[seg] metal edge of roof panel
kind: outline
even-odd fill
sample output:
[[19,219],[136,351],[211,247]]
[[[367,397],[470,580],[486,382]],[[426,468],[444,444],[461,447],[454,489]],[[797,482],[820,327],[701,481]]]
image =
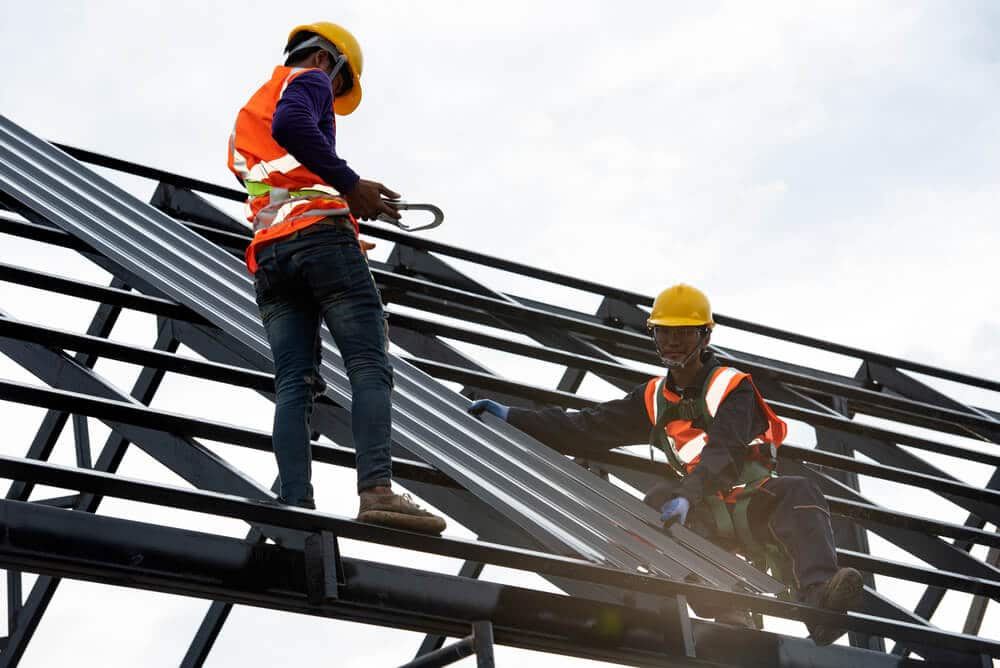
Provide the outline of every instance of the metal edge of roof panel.
[[[510,519],[556,550],[569,550],[595,561],[630,569],[648,569],[670,577],[685,577],[686,570],[717,586],[732,588],[735,579],[761,591],[774,591],[777,583],[730,554],[711,560],[669,539],[648,523],[649,513],[636,498],[622,499],[624,493],[529,438],[493,430],[465,414],[462,397],[396,357],[393,361],[397,378],[393,426],[403,446],[460,482],[470,491],[507,514]],[[2,149],[10,158],[0,165],[0,175],[15,198],[131,271],[141,273],[163,293],[188,306],[267,359],[270,354],[257,313],[249,277],[239,261],[180,226],[171,218],[136,198],[1,116]],[[350,387],[335,348],[328,345],[324,373],[337,402],[350,406]],[[531,453],[540,469],[524,466],[525,453]]]

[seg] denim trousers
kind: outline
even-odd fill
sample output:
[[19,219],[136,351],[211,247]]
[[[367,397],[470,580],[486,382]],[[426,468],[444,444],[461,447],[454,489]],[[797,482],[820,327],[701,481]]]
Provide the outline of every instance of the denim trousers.
[[352,389],[352,425],[359,491],[391,482],[391,456],[390,451],[392,370],[388,360],[384,309],[379,294],[354,232],[346,225],[326,219],[295,234],[257,249],[258,268],[254,278],[256,299],[275,362],[275,408],[273,428],[273,449],[278,463],[282,497],[288,504],[312,498],[310,421],[315,399],[326,389],[319,372],[321,353],[320,324],[326,322],[343,359]]

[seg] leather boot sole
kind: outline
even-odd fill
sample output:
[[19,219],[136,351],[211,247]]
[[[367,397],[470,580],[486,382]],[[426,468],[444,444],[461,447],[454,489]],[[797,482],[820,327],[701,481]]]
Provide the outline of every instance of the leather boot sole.
[[[863,591],[864,583],[860,572],[852,568],[842,568],[835,573],[828,584],[822,600],[819,606],[833,611],[844,612],[861,607],[863,599]],[[811,635],[816,645],[828,645],[832,643],[845,633],[847,629],[842,629],[819,626],[812,629]]]
[[434,516],[418,516],[382,510],[368,510],[358,515],[358,521],[394,528],[436,535],[441,533],[446,527],[446,523],[442,518]]

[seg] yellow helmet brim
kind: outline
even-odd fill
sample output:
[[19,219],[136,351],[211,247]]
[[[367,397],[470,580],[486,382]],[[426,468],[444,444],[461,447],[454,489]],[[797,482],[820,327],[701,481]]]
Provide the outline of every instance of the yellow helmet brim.
[[356,75],[353,86],[346,94],[334,98],[334,110],[336,114],[343,116],[349,115],[357,108],[361,101],[362,97],[362,92],[360,80]]
[[651,318],[647,320],[647,327],[660,326],[678,327],[683,326],[706,326],[710,328],[714,327],[715,323],[711,320],[705,321],[704,319],[692,317],[668,316],[664,316],[656,318]]

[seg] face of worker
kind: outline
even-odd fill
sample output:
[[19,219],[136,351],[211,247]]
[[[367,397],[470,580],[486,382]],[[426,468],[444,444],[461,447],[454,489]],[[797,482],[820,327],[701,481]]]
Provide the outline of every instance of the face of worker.
[[[710,332],[703,327],[695,326],[670,327],[665,326],[655,326],[653,330],[653,337],[658,353],[664,360],[679,364],[683,362],[685,366],[700,358],[700,351],[706,348],[710,339]],[[699,354],[691,354],[698,349]]]

